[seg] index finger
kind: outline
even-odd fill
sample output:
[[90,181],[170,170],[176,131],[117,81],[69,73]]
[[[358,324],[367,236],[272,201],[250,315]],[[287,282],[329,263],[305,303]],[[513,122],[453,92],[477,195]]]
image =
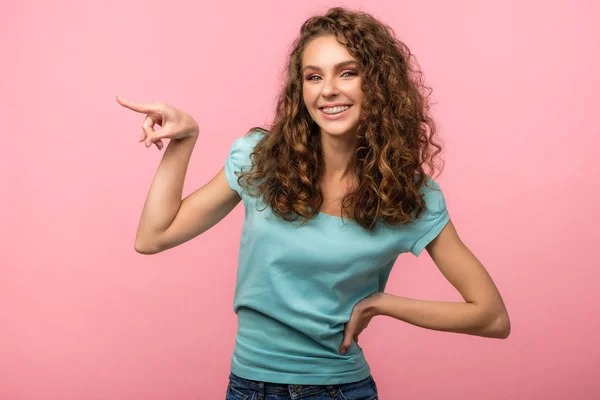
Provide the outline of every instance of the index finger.
[[137,112],[147,114],[151,112],[159,113],[157,105],[151,104],[150,105],[133,103],[126,100],[116,95],[117,102],[123,106]]

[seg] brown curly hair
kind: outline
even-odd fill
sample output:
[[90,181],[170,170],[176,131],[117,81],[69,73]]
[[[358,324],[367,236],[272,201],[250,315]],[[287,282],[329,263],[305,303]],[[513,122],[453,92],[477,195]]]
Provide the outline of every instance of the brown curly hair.
[[364,95],[357,131],[358,143],[350,170],[356,177],[357,185],[342,198],[342,215],[350,216],[366,229],[371,230],[379,219],[388,225],[409,223],[425,209],[426,205],[418,190],[427,180],[424,167],[428,167],[430,174],[436,170],[434,159],[443,149],[434,139],[437,127],[430,116],[429,102],[430,88],[424,85],[420,68],[407,46],[396,38],[393,30],[366,13],[350,11],[336,6],[322,15],[310,17],[302,26],[288,60],[287,76],[277,102],[275,119],[269,130],[257,127],[249,131],[262,130],[265,134],[251,153],[252,166],[250,170],[239,174],[238,183],[254,196],[262,196],[265,206],[270,206],[274,214],[288,221],[293,221],[302,216],[304,223],[318,214],[323,202],[320,180],[323,164],[319,128],[309,114],[302,97],[302,53],[313,38],[332,34],[359,63],[359,72],[363,78],[362,88]]

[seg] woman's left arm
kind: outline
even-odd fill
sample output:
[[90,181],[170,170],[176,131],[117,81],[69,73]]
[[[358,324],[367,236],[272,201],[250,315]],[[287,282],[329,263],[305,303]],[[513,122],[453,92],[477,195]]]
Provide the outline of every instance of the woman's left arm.
[[509,316],[500,293],[484,267],[475,256],[460,239],[452,222],[450,220],[439,235],[427,245],[426,249],[441,272],[450,283],[459,291],[465,302],[445,302],[417,300],[383,293],[366,303],[372,315],[387,315],[420,327],[442,331],[461,333],[485,337],[503,339],[508,337],[511,331]]
[[483,337],[504,339],[509,336],[511,329],[508,313],[498,289],[484,267],[474,255],[460,239],[451,220],[450,220],[437,237],[427,245],[426,249],[445,278],[459,291],[465,302],[450,302],[417,300],[380,292],[374,293],[355,305],[350,319],[345,327],[344,338],[339,349],[343,355],[353,340],[358,343],[358,337],[374,316],[383,315],[393,317],[419,327],[441,331],[469,334]]

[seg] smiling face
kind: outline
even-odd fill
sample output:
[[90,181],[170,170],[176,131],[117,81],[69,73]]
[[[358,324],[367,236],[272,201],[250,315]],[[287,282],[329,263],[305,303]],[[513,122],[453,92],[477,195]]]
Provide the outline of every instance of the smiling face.
[[364,95],[361,87],[362,79],[358,70],[358,61],[350,55],[345,46],[339,43],[333,35],[316,37],[305,47],[302,58],[303,100],[306,107],[312,118],[321,130],[321,134],[336,136],[354,135],[358,124]]

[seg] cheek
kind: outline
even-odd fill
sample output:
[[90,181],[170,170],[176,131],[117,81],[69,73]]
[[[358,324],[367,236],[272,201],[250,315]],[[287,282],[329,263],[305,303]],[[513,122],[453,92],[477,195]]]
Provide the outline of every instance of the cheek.
[[361,91],[360,93],[357,94],[356,99],[356,105],[359,107],[357,107],[359,110],[362,109],[362,105],[364,100],[364,96]]
[[304,101],[308,107],[314,100],[314,90],[312,90],[308,87],[304,86],[303,89],[303,97]]
[[314,106],[314,99],[312,95],[311,96],[311,91],[304,88],[303,87],[302,97],[303,95],[302,101],[306,109],[313,120],[316,116],[315,115],[313,104]]
[[362,89],[362,81],[358,81],[357,83],[356,81],[356,86],[354,87],[353,94],[355,99],[358,104],[362,104],[364,97],[364,93]]
[[357,102],[362,103],[362,102],[364,98],[364,93],[360,87],[359,87],[355,90],[355,94],[354,95],[357,100]]

